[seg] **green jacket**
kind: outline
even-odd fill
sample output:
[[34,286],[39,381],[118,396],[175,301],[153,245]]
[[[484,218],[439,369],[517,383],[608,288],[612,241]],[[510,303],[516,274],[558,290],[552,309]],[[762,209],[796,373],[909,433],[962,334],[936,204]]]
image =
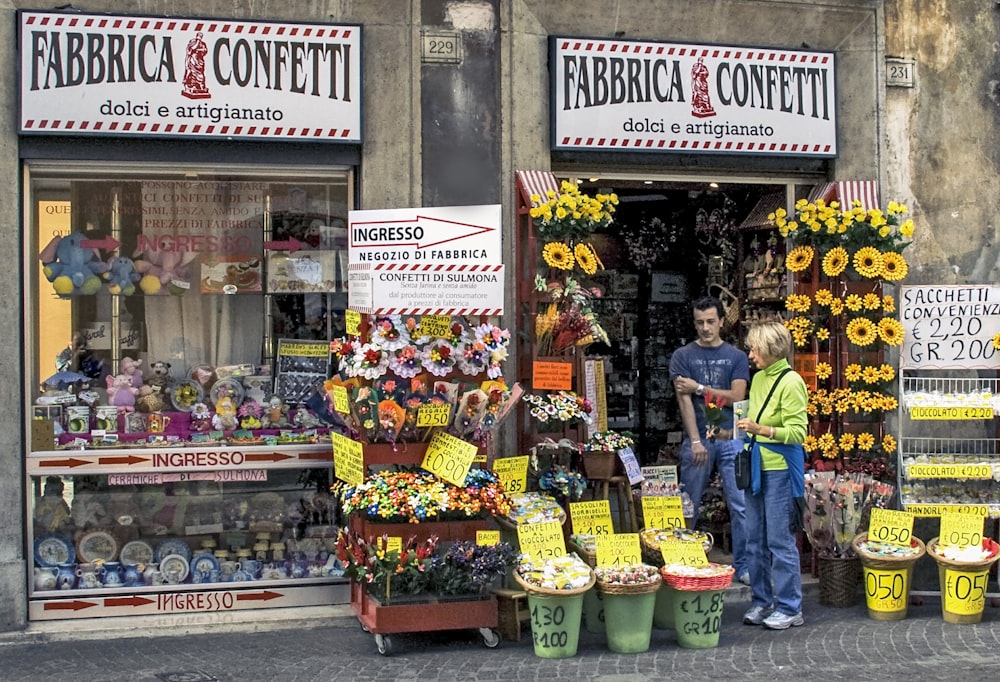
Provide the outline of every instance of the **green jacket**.
[[790,366],[786,359],[780,359],[764,369],[757,372],[752,378],[749,396],[748,417],[767,427],[776,426],[776,434],[773,440],[762,435],[758,436],[757,441],[761,446],[762,460],[762,469],[766,471],[770,470],[787,469],[787,464],[783,456],[766,448],[768,442],[776,442],[788,444],[802,444],[807,434],[808,417],[807,412],[808,395],[806,386],[800,375],[793,371],[785,376],[770,399],[761,418],[757,420],[757,415],[774,382],[781,373]]

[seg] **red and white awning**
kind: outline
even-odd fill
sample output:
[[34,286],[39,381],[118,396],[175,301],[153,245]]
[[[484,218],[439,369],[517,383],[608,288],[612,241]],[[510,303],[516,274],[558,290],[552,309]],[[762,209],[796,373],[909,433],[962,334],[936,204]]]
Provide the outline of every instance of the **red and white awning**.
[[813,188],[808,198],[810,202],[822,199],[828,203],[835,200],[839,202],[841,210],[851,208],[855,200],[860,200],[862,209],[869,210],[881,207],[879,187],[877,181],[871,180],[864,181],[838,181],[820,184]]
[[531,196],[535,194],[544,197],[547,191],[551,189],[558,192],[560,188],[560,183],[555,174],[549,171],[542,171],[520,170],[516,172],[516,182],[523,204],[528,207],[532,206]]

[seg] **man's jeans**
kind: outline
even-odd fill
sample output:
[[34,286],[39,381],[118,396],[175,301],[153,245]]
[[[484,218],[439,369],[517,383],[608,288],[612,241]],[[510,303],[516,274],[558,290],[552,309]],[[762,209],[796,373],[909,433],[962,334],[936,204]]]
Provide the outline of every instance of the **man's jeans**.
[[751,583],[753,605],[774,606],[775,610],[788,615],[801,613],[802,603],[801,573],[800,560],[795,537],[790,528],[792,501],[791,487],[787,470],[761,472],[761,490],[756,494],[746,492],[746,519],[749,536],[747,540],[747,553]]
[[714,468],[719,467],[730,518],[733,553],[733,563],[737,579],[749,570],[746,554],[747,531],[744,492],[736,487],[735,474],[735,456],[742,448],[744,443],[740,440],[722,440],[712,441],[705,439],[701,441],[708,451],[708,461],[705,465],[697,466],[692,461],[691,445],[689,439],[685,438],[680,448],[680,480],[683,486],[682,490],[688,493],[695,507],[694,520],[698,518],[698,512],[703,494]]

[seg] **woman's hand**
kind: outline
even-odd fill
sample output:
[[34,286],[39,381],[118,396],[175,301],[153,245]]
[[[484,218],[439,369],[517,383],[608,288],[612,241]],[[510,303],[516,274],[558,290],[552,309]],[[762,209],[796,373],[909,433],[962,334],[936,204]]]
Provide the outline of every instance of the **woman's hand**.
[[748,433],[749,434],[758,436],[763,434],[764,427],[750,419],[744,418],[735,422],[736,427]]

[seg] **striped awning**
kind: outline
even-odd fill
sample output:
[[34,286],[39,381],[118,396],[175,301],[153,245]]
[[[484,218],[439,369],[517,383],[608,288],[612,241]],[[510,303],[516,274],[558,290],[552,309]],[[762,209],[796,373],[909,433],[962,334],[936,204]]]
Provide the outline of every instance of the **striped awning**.
[[840,203],[841,210],[849,208],[853,205],[853,201],[857,200],[861,202],[861,207],[866,210],[880,208],[880,194],[877,181],[871,180],[864,181],[837,181],[818,185],[810,192],[809,201],[815,201],[820,198],[828,203],[835,200]]
[[532,206],[531,196],[536,194],[544,197],[546,192],[550,189],[559,192],[560,184],[554,173],[547,171],[517,170],[516,175],[516,182],[523,205],[528,207]]
[[744,220],[740,224],[740,229],[756,229],[769,227],[768,216],[776,210],[785,206],[785,192],[776,192],[762,196],[755,206]]

